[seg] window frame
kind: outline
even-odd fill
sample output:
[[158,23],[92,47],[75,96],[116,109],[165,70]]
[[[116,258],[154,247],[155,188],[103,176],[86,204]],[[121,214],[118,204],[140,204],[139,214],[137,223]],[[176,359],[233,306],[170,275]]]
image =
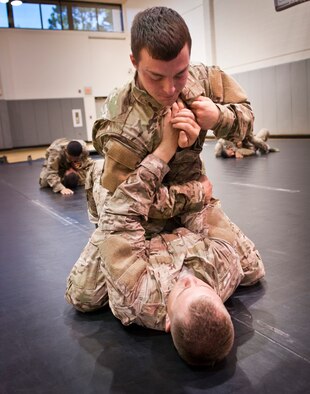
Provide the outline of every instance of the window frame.
[[[123,8],[122,3],[97,2],[87,1],[53,0],[23,0],[23,3],[28,4],[36,4],[40,5],[41,24],[41,28],[23,27],[15,27],[13,11],[13,7],[10,2],[6,3],[7,8],[8,22],[8,27],[3,27],[3,29],[15,29],[22,30],[20,29],[59,31],[70,31],[100,33],[107,33],[105,34],[114,33],[124,33],[124,25]],[[74,24],[72,12],[72,6],[86,8],[96,8],[96,22],[97,30],[90,30],[78,29],[74,28]],[[110,9],[111,7],[119,10],[120,14],[120,24],[121,30],[119,31],[111,30],[113,31],[100,30],[98,22],[98,9],[104,9],[106,5]],[[43,27],[42,14],[41,4],[43,5],[45,4],[58,6],[60,7],[61,29],[47,29]],[[62,15],[62,7],[67,7],[68,21],[68,28],[64,28],[63,24]]]

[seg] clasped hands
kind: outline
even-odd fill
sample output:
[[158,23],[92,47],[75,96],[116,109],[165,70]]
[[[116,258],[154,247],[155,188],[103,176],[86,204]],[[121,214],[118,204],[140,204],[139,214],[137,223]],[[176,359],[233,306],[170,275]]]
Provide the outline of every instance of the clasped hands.
[[185,148],[192,146],[196,140],[201,129],[205,130],[212,129],[218,122],[220,110],[210,98],[202,96],[198,96],[192,103],[189,109],[185,107],[183,102],[179,99],[176,103],[175,102],[164,118],[164,128],[169,126],[166,124],[170,122],[173,129],[178,132],[178,147]]

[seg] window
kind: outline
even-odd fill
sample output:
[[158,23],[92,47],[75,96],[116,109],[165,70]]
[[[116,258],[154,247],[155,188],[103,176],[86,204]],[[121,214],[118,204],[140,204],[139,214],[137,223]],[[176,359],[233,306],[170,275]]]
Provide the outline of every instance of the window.
[[14,25],[17,28],[35,28],[40,29],[41,27],[41,23],[40,8],[39,4],[29,4],[25,3],[20,6],[16,7],[13,7],[13,11]]
[[65,29],[69,29],[68,18],[68,11],[66,6],[62,6],[53,4],[41,4],[42,16],[42,21],[43,29],[58,30]]
[[7,8],[6,4],[0,3],[0,28],[5,28],[9,27],[8,17]]
[[[123,32],[122,7],[120,4],[110,4],[91,2],[67,1],[45,0],[23,0],[22,6],[14,7],[11,3],[1,4],[0,13],[0,27],[40,29],[59,30],[68,30],[114,32]],[[12,16],[12,21],[8,18],[8,14]]]

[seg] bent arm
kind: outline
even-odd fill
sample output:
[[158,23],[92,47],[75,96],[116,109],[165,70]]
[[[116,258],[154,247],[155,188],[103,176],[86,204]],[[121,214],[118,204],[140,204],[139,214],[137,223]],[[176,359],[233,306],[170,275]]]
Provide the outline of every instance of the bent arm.
[[58,153],[52,151],[49,156],[47,160],[47,178],[46,178],[49,185],[55,193],[59,192],[64,189],[66,187],[62,184],[61,179],[59,175],[59,165],[60,157]]

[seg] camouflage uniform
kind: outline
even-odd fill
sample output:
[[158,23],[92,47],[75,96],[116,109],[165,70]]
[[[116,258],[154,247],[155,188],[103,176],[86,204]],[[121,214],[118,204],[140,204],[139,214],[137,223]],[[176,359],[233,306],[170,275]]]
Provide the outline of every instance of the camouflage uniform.
[[88,212],[88,216],[91,223],[98,224],[99,217],[99,213],[103,208],[104,203],[106,196],[107,190],[102,187],[100,183],[101,177],[103,170],[104,163],[104,159],[100,159],[94,161],[88,170],[86,175],[85,184],[86,196],[87,200]]
[[234,151],[235,155],[238,153],[243,156],[246,157],[256,155],[256,150],[253,145],[246,148],[242,147],[243,148],[238,148],[233,142],[220,138],[217,142],[214,149],[215,155],[217,157],[225,157],[223,152],[227,149],[231,149]]
[[[161,128],[162,120],[167,108],[163,107],[144,91],[139,89],[134,80],[122,88],[113,92],[106,101],[103,110],[103,118],[96,121],[93,130],[93,144],[96,150],[105,156],[105,166],[101,184],[113,193],[117,187],[139,164],[147,155],[155,150],[160,142],[162,133]],[[201,95],[211,98],[216,104],[220,112],[219,120],[213,131],[217,138],[234,139],[242,139],[252,131],[254,115],[245,93],[235,81],[217,67],[206,67],[202,65],[190,66],[188,80],[180,96],[186,106],[190,105],[195,98]],[[179,183],[198,179],[202,171],[202,165],[200,157],[207,130],[202,130],[195,143],[189,148],[179,150],[169,164],[170,170],[164,180],[164,184]]]
[[[151,154],[144,159],[136,170],[113,193],[108,193],[105,200],[103,213],[99,219],[99,227],[93,234],[68,277],[66,295],[67,300],[80,310],[86,311],[98,308],[109,302],[112,312],[126,325],[134,323],[155,329],[164,330],[167,298],[172,288],[182,272],[188,270],[211,286],[224,301],[231,295],[239,284],[248,285],[253,284],[264,275],[264,268],[260,257],[254,245],[227,217],[220,208],[218,201],[214,200],[208,205],[202,206],[204,191],[200,182],[194,181],[174,186],[169,199],[165,199],[168,195],[167,189],[163,184],[163,179],[169,171],[169,166]],[[161,206],[166,216],[179,215],[185,227],[179,227],[170,232],[161,231],[163,221],[151,220],[150,215],[160,211]]]
[[214,149],[216,157],[221,157],[223,156],[222,152],[227,149],[232,149],[235,153],[239,153],[244,157],[256,155],[257,150],[262,153],[276,152],[279,150],[276,148],[272,148],[266,143],[270,135],[269,129],[263,128],[254,136],[255,145],[246,138],[237,146],[234,142],[220,138],[216,144]]
[[63,138],[54,141],[48,148],[46,152],[46,157],[40,175],[39,183],[41,187],[51,187],[55,193],[59,192],[65,188],[62,182],[65,172],[71,168],[74,168],[77,172],[79,176],[79,185],[84,185],[85,183],[86,172],[92,163],[92,159],[89,157],[89,153],[85,142],[81,140],[77,140],[82,146],[83,150],[81,156],[80,168],[75,168],[68,160],[65,153],[66,148],[70,140]]

